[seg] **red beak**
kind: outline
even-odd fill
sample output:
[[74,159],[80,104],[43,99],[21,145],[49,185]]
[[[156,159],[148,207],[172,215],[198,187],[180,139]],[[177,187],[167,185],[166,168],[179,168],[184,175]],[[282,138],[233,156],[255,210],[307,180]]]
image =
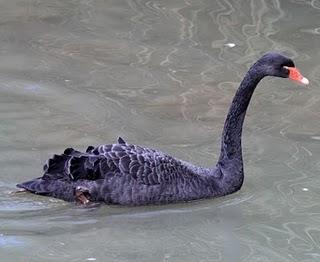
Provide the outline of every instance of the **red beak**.
[[289,78],[295,81],[297,81],[305,85],[308,85],[309,84],[309,80],[302,75],[297,68],[293,67],[284,67],[289,70]]

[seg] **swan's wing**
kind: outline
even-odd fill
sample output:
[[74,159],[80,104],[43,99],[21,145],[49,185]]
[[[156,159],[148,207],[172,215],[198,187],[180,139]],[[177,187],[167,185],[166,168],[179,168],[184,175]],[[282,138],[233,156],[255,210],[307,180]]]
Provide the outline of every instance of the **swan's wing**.
[[[121,137],[119,136],[117,140],[117,143],[120,144],[125,144],[123,145],[127,144],[125,140]],[[96,148],[93,146],[88,146],[88,149],[87,147],[86,152],[89,152],[93,150],[94,149]]]
[[64,154],[60,155],[56,155],[48,161],[44,168],[45,174],[42,178],[47,179],[61,179],[80,180],[78,179],[94,180],[108,177],[109,176],[129,176],[140,183],[148,185],[155,185],[171,181],[179,175],[189,173],[186,167],[180,161],[173,158],[158,151],[134,145],[119,143],[120,144],[104,145],[96,147],[89,147],[85,153],[69,149],[65,150]]
[[134,145],[119,143],[120,144],[106,145],[99,146],[90,152],[104,157],[100,159],[99,166],[100,174],[108,174],[112,173],[118,175],[128,175],[140,182],[147,185],[155,185],[171,181],[176,177],[183,167],[180,161],[158,151]]

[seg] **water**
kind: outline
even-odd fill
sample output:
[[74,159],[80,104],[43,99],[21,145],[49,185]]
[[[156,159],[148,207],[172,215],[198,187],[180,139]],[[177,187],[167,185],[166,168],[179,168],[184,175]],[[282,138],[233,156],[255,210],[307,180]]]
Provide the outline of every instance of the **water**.
[[[319,36],[320,1],[264,1],[179,1],[59,1],[13,0],[1,1],[0,16],[0,198],[0,261],[271,261],[320,261],[320,120],[320,62]],[[270,50],[281,51],[294,59],[297,66],[311,82],[310,89],[282,79],[265,79],[256,90],[245,121],[244,136],[245,184],[238,193],[222,198],[175,205],[133,208],[109,206],[86,209],[59,200],[28,194],[12,194],[16,183],[40,176],[43,163],[53,154],[71,146],[84,150],[86,146],[114,142],[119,135],[130,142],[157,148],[182,159],[206,166],[214,164],[219,150],[220,136],[225,116],[236,87],[250,64],[262,54]]]

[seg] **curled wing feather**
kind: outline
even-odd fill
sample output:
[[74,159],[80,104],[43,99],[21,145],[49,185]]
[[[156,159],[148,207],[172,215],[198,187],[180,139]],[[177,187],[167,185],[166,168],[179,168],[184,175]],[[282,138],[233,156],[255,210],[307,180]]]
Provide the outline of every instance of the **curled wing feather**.
[[179,161],[159,151],[125,143],[121,141],[122,143],[106,145],[102,145],[95,147],[89,146],[85,153],[70,149],[66,149],[62,155],[56,155],[48,161],[44,168],[45,173],[43,178],[50,179],[68,179],[72,180],[85,179],[90,180],[103,179],[110,176],[129,176],[141,183],[147,185],[156,185],[172,181],[179,174],[189,173],[186,167]]

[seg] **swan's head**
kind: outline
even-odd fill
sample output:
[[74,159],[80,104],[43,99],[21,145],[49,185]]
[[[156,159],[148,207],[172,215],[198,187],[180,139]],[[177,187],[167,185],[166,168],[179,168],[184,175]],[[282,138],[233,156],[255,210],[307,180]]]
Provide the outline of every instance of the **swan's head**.
[[284,56],[280,54],[272,52],[270,52],[261,57],[257,62],[260,68],[265,74],[269,76],[273,76],[285,78],[289,78],[295,81],[297,81],[301,83],[306,85],[309,84],[309,80],[303,76],[295,66],[294,62],[291,59]]

